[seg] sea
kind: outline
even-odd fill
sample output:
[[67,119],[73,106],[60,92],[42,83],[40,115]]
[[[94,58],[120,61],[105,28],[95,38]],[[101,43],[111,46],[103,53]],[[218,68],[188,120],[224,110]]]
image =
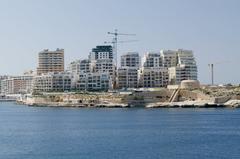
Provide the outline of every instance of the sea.
[[40,107],[32,107],[4,102],[0,104],[0,159],[101,159],[200,159],[240,159],[240,109],[222,108],[170,108],[151,109],[143,108],[74,108]]

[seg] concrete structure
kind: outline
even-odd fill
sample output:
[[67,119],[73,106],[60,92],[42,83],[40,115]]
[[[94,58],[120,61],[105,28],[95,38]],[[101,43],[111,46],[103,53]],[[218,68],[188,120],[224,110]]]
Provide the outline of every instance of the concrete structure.
[[113,59],[99,59],[97,60],[93,60],[91,63],[91,72],[94,73],[108,73],[110,78],[111,78],[112,82],[112,83],[116,83],[116,67],[115,63]]
[[181,81],[181,83],[180,88],[183,89],[196,89],[200,88],[200,84],[199,81],[193,80],[185,80]]
[[143,58],[143,64],[141,69],[139,72],[139,86],[147,88],[156,87],[167,87],[168,83],[169,83],[168,66],[172,64],[174,60],[173,60],[172,56],[175,54],[168,52],[148,52]]
[[130,52],[121,56],[121,67],[118,69],[117,74],[117,87],[118,89],[129,88],[137,88],[138,86],[138,71],[140,67],[140,57],[138,53],[136,52]]
[[136,52],[131,52],[127,53],[121,56],[121,67],[132,67],[139,68],[140,66],[140,57],[138,53]]
[[138,69],[133,67],[123,67],[118,69],[117,80],[117,88],[121,89],[124,88],[137,88],[138,86]]
[[139,72],[139,86],[146,88],[157,87],[167,87],[169,79],[168,78],[168,69],[163,67],[161,68],[156,68],[152,67],[154,68],[142,68]]
[[70,63],[67,70],[73,74],[88,73],[91,71],[91,65],[90,60],[86,59],[82,60],[80,60],[74,61]]
[[40,75],[35,77],[34,80],[33,90],[35,93],[38,92],[57,92],[70,91],[74,86],[73,82],[72,81],[73,77],[71,73],[63,72],[59,72],[61,73],[49,73]]
[[116,84],[116,64],[114,60],[113,50],[112,46],[108,45],[104,45],[100,46],[96,46],[96,48],[93,48],[89,55],[89,58],[84,60],[80,60],[72,62],[68,67],[68,72],[72,73],[73,75],[72,83],[74,84],[74,89],[78,90],[101,91],[101,90],[105,91],[109,89],[112,89],[114,83],[115,86]]
[[170,84],[179,84],[184,80],[197,80],[197,67],[195,59],[192,51],[190,50],[184,50],[180,49],[178,50],[177,51],[178,61],[176,66],[174,67],[170,67],[169,70],[169,80]]
[[76,90],[96,91],[107,91],[108,89],[112,89],[112,81],[110,76],[109,73],[105,72],[96,72],[94,73],[87,73],[81,74],[80,73],[79,78],[76,84]]
[[58,49],[55,51],[50,51],[46,49],[47,50],[44,50],[38,54],[38,64],[37,73],[38,75],[45,74],[50,72],[54,72],[56,73],[65,71],[64,70],[64,50],[62,49]]
[[1,90],[2,86],[1,81],[5,80],[6,79],[10,77],[8,76],[0,76],[0,94],[2,94],[2,88]]
[[161,50],[160,53],[163,60],[163,66],[167,68],[173,67],[177,66],[178,60],[177,51],[171,50]]
[[2,80],[1,81],[1,93],[4,94],[22,94],[31,93],[32,89],[33,81],[33,76],[25,75],[23,76],[15,76],[6,78]]
[[96,46],[96,48],[93,48],[91,54],[90,52],[89,59],[91,60],[106,59],[113,59],[113,49],[111,45],[104,45],[100,46]]
[[[96,46],[96,48],[93,48],[92,51],[89,56],[90,64],[90,73],[97,73],[101,74],[102,73],[105,77],[106,73],[109,74],[109,81],[110,79],[112,84],[113,83],[115,89],[116,83],[116,62],[114,58],[113,51],[113,49],[111,45],[104,45],[100,46]],[[109,87],[111,87],[110,85]]]
[[143,68],[156,68],[163,67],[163,59],[160,54],[160,52],[154,53],[155,52],[150,52],[146,54],[145,54],[143,58],[142,65]]
[[[190,76],[191,72],[183,65],[179,66],[169,68],[169,83],[172,84],[177,84],[177,85],[181,83],[181,81],[186,80],[192,79],[191,78]],[[194,80],[196,80],[195,77]]]

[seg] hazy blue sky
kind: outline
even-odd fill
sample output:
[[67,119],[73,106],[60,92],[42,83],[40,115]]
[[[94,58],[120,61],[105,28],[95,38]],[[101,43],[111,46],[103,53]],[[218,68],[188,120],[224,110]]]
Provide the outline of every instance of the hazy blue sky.
[[240,83],[240,77],[238,61],[240,58],[240,0],[97,0],[4,0],[0,0],[0,74],[12,74],[16,75],[30,69],[35,69],[37,65],[37,53],[43,49],[47,48],[52,49],[61,48],[65,48],[65,54],[66,64],[73,60],[81,58],[86,58],[90,50],[97,45],[101,44],[105,41],[111,41],[111,37],[105,33],[116,28],[121,32],[126,33],[136,33],[137,37],[122,37],[122,40],[133,39],[140,40],[136,43],[127,43],[119,45],[119,54],[128,51],[137,51],[143,54],[147,51],[158,51],[161,49],[175,49],[180,48],[193,50],[195,54],[199,68],[199,80],[204,83],[210,83],[210,77],[208,65],[206,64],[211,63],[223,62],[216,65],[216,82],[221,83]]

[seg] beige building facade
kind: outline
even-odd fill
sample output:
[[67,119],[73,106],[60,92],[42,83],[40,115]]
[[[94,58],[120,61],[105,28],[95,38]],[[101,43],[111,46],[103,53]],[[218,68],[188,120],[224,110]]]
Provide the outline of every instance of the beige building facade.
[[45,74],[48,73],[53,72],[57,73],[65,71],[64,70],[64,49],[58,49],[55,51],[50,51],[46,49],[40,52],[39,51],[38,58],[38,62],[37,75]]

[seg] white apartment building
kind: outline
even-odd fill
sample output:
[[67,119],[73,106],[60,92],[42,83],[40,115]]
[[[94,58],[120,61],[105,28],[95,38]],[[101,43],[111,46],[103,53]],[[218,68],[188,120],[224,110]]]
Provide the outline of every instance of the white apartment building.
[[119,89],[126,88],[137,88],[138,86],[138,69],[133,67],[123,67],[118,69],[117,80],[117,86]]
[[0,96],[2,93],[2,88],[1,90],[2,86],[1,81],[5,80],[6,79],[10,77],[8,76],[0,76]]
[[112,81],[110,76],[109,73],[100,72],[96,72],[94,73],[87,73],[81,74],[80,73],[79,78],[76,84],[76,90],[96,91],[106,91],[110,89],[112,89]]
[[143,58],[143,63],[142,67],[139,71],[139,86],[146,88],[157,87],[166,87],[168,84],[169,79],[168,78],[168,70],[165,66],[164,68],[164,59],[161,52],[150,52],[146,54],[145,55]]
[[91,70],[91,65],[90,60],[86,59],[82,60],[77,60],[70,63],[67,70],[69,71],[67,72],[69,72],[76,75],[76,74],[85,73],[89,73]]
[[147,68],[158,68],[163,66],[163,59],[161,55],[160,56],[160,52],[149,52],[145,54],[142,61],[142,67]]
[[190,50],[184,50],[181,49],[177,50],[178,61],[177,66],[169,68],[169,82],[172,84],[180,84],[182,80],[196,80],[198,79],[197,74],[197,65],[192,51]]
[[139,68],[141,63],[140,62],[140,57],[138,52],[129,52],[121,56],[121,67],[132,67]]
[[113,59],[97,59],[99,60],[95,60],[91,62],[91,69],[93,73],[109,73],[110,76],[113,83],[116,81],[116,67],[114,62]]
[[136,52],[129,52],[121,56],[121,66],[122,67],[118,68],[117,75],[117,87],[118,89],[129,88],[137,88],[138,86],[138,71],[140,67],[140,57],[138,53]]
[[72,81],[73,77],[71,73],[64,72],[61,72],[57,73],[50,73],[44,74],[37,76],[34,78],[33,87],[33,91],[36,92],[58,92],[69,91],[74,87],[74,83]]
[[2,80],[1,81],[1,93],[4,94],[24,94],[31,93],[33,84],[33,76],[29,75],[25,75],[21,76],[15,76],[6,78]]
[[178,64],[181,65],[196,66],[196,63],[195,58],[193,54],[193,51],[191,50],[184,50],[180,49],[177,51],[178,55]]
[[73,77],[72,82],[74,85],[73,89],[80,90],[85,90],[94,91],[92,90],[101,91],[101,90],[105,91],[109,89],[112,89],[113,85],[113,82],[116,86],[116,67],[113,55],[113,50],[112,46],[108,45],[104,45],[100,46],[97,46],[93,48],[89,55],[89,58],[84,60],[80,60],[74,61],[68,66],[68,72],[72,73]]
[[167,68],[161,67],[156,68],[152,67],[150,68],[143,68],[140,70],[139,71],[139,86],[146,88],[163,87],[167,87],[169,79],[168,70]]
[[163,67],[164,67],[168,68],[177,66],[178,60],[178,58],[177,51],[173,50],[161,50],[160,53],[163,60]]

